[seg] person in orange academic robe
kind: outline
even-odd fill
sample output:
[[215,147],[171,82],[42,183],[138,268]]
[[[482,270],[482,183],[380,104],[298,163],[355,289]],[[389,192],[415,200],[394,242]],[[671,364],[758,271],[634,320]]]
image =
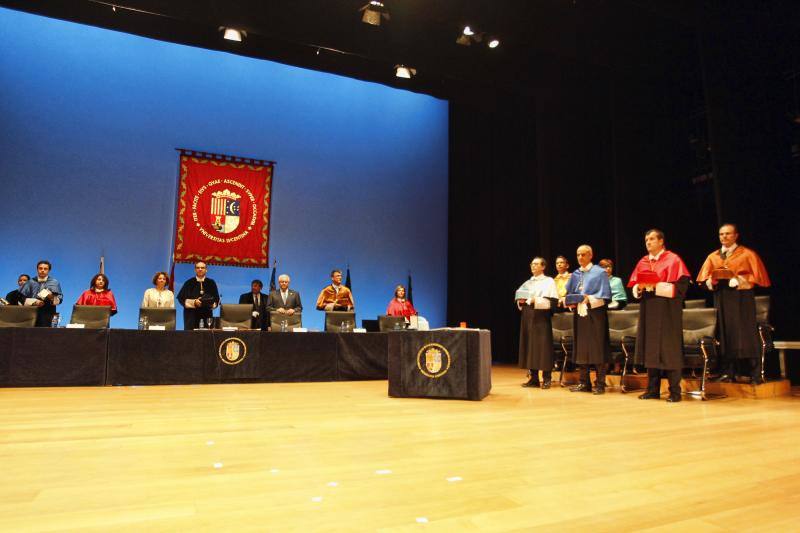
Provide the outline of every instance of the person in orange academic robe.
[[769,287],[771,283],[764,264],[756,252],[737,243],[739,235],[736,226],[732,224],[726,224],[720,227],[719,234],[721,248],[708,255],[696,280],[705,283],[708,289],[714,291],[714,303],[717,310],[718,326],[718,339],[721,344],[720,381],[735,381],[737,360],[749,360],[752,383],[757,384],[762,381],[761,374],[760,342],[757,329],[754,287]]
[[335,269],[331,273],[331,284],[324,288],[319,295],[316,304],[317,310],[332,311],[352,311],[354,308],[354,302],[352,292],[345,286],[341,284],[342,278],[341,270]]

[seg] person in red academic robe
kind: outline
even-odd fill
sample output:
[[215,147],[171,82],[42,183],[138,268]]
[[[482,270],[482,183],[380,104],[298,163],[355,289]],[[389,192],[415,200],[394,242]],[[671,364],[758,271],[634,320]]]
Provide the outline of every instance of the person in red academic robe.
[[395,290],[394,296],[387,306],[386,315],[389,316],[402,316],[408,321],[409,317],[419,314],[414,308],[411,302],[406,299],[405,296],[406,288],[402,285],[398,285]]
[[117,313],[117,306],[114,295],[109,288],[109,282],[105,274],[99,273],[92,278],[89,289],[83,292],[77,301],[75,305],[108,306],[110,307],[112,316]]
[[681,371],[683,367],[683,351],[682,316],[683,302],[690,282],[690,274],[683,261],[677,254],[665,249],[663,231],[652,229],[645,233],[645,245],[648,252],[637,264],[632,273],[628,285],[637,299],[641,298],[635,352],[636,360],[642,361],[647,368],[648,376],[648,390],[638,398],[643,399],[660,399],[661,373],[665,373],[669,383],[668,403],[681,401]]
[[698,282],[705,282],[708,289],[714,291],[714,303],[717,310],[718,329],[722,355],[720,368],[721,372],[720,381],[730,382],[735,380],[737,360],[750,359],[751,383],[757,384],[763,381],[761,374],[760,343],[756,322],[755,287],[769,287],[771,283],[764,264],[756,252],[737,243],[739,235],[736,226],[732,224],[726,224],[720,227],[719,234],[721,248],[711,253],[705,261],[697,278]]

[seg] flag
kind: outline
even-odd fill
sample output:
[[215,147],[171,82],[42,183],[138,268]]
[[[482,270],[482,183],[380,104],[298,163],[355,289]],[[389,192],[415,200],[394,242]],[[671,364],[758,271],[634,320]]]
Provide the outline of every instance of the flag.
[[346,275],[346,279],[344,284],[348,289],[352,290],[351,283],[351,278],[349,264],[347,267]]
[[276,266],[277,262],[275,259],[273,262],[273,270],[271,275],[270,284],[270,291],[276,291]]
[[412,277],[410,271],[408,273],[407,285],[406,294],[406,299],[407,299],[409,303],[413,304],[412,287]]
[[102,274],[105,274],[104,267],[104,254],[101,254],[99,265],[99,269],[98,272]]

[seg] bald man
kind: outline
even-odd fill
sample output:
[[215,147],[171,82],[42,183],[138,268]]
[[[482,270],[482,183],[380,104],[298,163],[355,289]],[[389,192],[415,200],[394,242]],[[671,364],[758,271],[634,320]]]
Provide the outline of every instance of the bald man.
[[[571,275],[566,287],[566,295],[564,299],[564,305],[573,311],[574,344],[574,361],[580,370],[580,383],[570,389],[574,392],[591,392],[602,395],[605,391],[605,377],[609,360],[611,356],[608,323],[607,307],[612,298],[610,285],[606,271],[601,267],[592,263],[593,251],[589,245],[584,244],[577,248],[577,260],[580,266]],[[595,385],[593,390],[590,375],[590,366],[595,366],[597,373]]]

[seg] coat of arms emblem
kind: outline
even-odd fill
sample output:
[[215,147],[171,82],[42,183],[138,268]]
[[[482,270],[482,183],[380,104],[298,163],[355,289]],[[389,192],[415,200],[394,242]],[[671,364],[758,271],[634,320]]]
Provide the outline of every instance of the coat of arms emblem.
[[240,218],[240,195],[227,189],[220,191],[212,192],[211,209],[212,221],[211,225],[217,232],[225,234],[231,233],[239,226]]
[[443,345],[436,343],[430,343],[421,347],[417,354],[417,366],[420,372],[425,376],[431,378],[439,378],[447,373],[451,364],[451,357],[449,352]]
[[247,355],[247,348],[245,343],[240,338],[232,337],[225,340],[220,344],[218,352],[219,357],[222,362],[229,365],[235,365],[241,363]]

